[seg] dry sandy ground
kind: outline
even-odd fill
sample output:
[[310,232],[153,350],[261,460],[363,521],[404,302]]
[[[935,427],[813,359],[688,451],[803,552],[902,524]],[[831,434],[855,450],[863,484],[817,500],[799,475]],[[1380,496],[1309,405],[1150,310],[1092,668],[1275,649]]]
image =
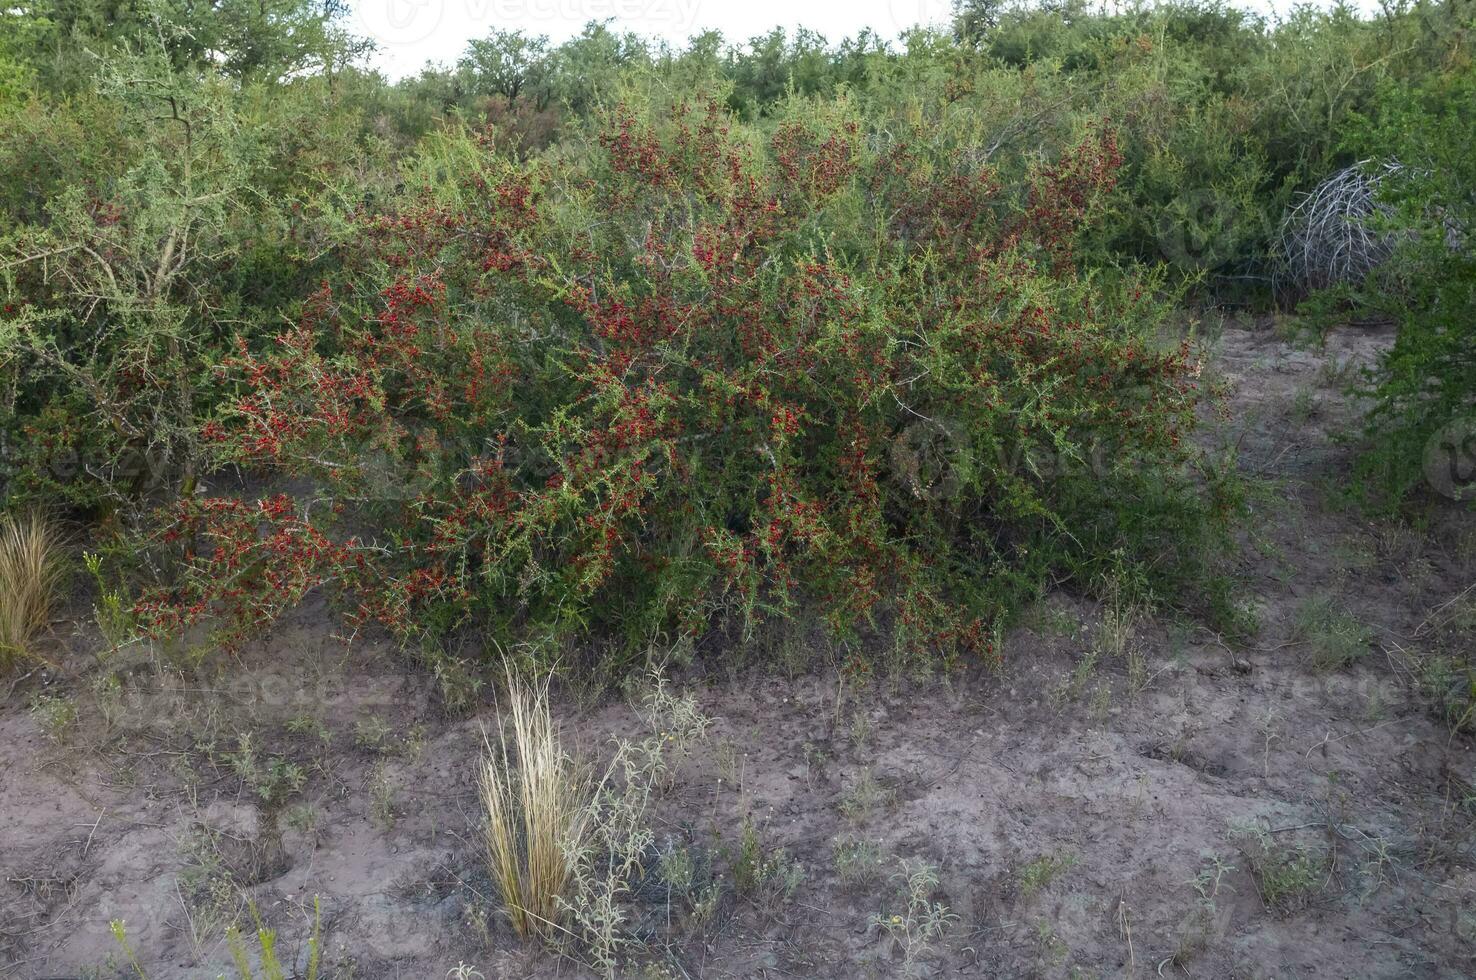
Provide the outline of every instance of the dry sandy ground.
[[[1421,528],[1374,522],[1333,502],[1348,456],[1329,436],[1349,418],[1339,381],[1391,339],[1386,330],[1345,328],[1318,352],[1288,346],[1270,324],[1229,323],[1217,343],[1213,369],[1229,386],[1227,414],[1210,429],[1258,482],[1257,518],[1239,560],[1261,627],[1253,642],[1232,647],[1192,622],[1141,624],[1121,656],[1099,657],[1101,608],[1056,594],[1008,638],[1004,668],[937,680],[847,684],[822,668],[797,677],[709,657],[675,679],[714,721],[652,814],[660,850],[687,848],[721,897],[700,920],[657,879],[636,890],[631,911],[652,946],[624,975],[684,977],[1293,977],[1452,977],[1476,974],[1476,766],[1468,736],[1450,734],[1415,683],[1432,656],[1470,654],[1446,602],[1472,584],[1476,561],[1473,513],[1435,505]],[[448,721],[430,678],[386,647],[339,644],[322,609],[309,609],[235,662],[184,683],[139,652],[100,669],[86,600],[54,626],[54,653],[68,669],[23,680],[0,706],[0,977],[133,976],[108,929],[119,918],[150,978],[214,976],[229,966],[219,915],[245,893],[278,934],[285,961],[302,963],[318,898],[325,977],[440,978],[462,963],[488,978],[585,974],[572,959],[524,949],[496,914],[478,857],[474,762],[492,707]],[[940,938],[905,951],[874,923],[908,911],[894,874],[902,857],[937,866],[936,900],[956,915]],[[804,875],[791,895],[738,896],[728,885],[747,815],[771,858],[780,848]],[[570,735],[594,757],[640,722],[618,697],[587,705],[567,696],[558,707]],[[1317,635],[1296,628],[1323,601],[1356,619],[1352,666],[1316,670]],[[276,786],[281,802],[270,805],[239,776],[254,761],[259,785]]]

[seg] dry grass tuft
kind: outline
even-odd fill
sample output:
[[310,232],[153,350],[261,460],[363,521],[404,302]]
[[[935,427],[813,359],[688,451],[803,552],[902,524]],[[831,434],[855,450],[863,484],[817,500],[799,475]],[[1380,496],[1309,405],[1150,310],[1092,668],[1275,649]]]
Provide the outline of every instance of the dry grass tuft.
[[579,851],[588,829],[588,783],[569,754],[563,750],[550,713],[547,680],[530,686],[508,674],[508,714],[500,714],[501,730],[496,746],[488,738],[481,773],[481,794],[487,818],[486,845],[490,871],[516,931],[522,937],[546,937],[560,917],[561,902],[570,888]]
[[63,567],[60,537],[49,522],[37,511],[19,517],[8,515],[0,517],[0,673],[8,670],[21,659],[31,655],[30,643],[46,624],[62,580]]

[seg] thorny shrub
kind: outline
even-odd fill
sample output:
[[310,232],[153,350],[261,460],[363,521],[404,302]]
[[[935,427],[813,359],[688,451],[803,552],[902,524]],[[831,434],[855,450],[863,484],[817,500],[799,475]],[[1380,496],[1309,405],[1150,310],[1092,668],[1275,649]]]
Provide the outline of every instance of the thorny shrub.
[[573,640],[598,641],[617,666],[659,635],[692,637],[716,628],[744,636],[764,618],[812,610],[843,640],[885,634],[899,651],[994,658],[999,623],[1045,579],[1090,578],[1108,562],[1143,561],[1160,574],[1182,574],[1229,505],[1196,479],[1190,440],[1200,366],[1187,343],[1160,341],[1161,290],[1137,273],[1084,276],[1073,261],[1073,244],[1113,188],[1120,159],[1113,129],[1105,120],[1016,190],[924,127],[877,148],[844,104],[794,106],[766,131],[737,124],[716,106],[617,110],[584,148],[528,165],[510,162],[487,137],[441,143],[418,181],[391,210],[366,216],[350,282],[322,286],[296,324],[263,350],[242,342],[220,375],[230,404],[202,433],[223,461],[282,478],[295,495],[184,500],[166,537],[185,566],[176,586],[146,595],[137,611],[152,630],[175,633],[209,619],[227,643],[270,623],[314,588],[332,585],[355,628],[375,623],[408,640],[466,630],[548,652]]

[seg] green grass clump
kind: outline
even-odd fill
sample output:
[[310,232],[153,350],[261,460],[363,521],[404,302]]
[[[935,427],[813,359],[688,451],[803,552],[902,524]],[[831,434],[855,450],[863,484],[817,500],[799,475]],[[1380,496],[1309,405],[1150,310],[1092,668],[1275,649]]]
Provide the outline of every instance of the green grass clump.
[[1336,670],[1356,662],[1368,653],[1373,639],[1372,631],[1352,615],[1332,596],[1318,595],[1305,600],[1298,608],[1294,624],[1294,637],[1309,648],[1311,665],[1315,668],[1324,671]]

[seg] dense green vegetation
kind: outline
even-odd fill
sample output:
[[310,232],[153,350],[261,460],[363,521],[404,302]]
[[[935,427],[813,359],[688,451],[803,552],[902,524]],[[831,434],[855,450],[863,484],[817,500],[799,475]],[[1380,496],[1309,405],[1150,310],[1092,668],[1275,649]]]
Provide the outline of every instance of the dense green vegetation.
[[1197,360],[1163,325],[1175,303],[1268,308],[1303,298],[1278,287],[1277,229],[1296,195],[1366,158],[1404,165],[1379,187],[1399,248],[1373,278],[1310,299],[1335,314],[1377,312],[1401,322],[1400,341],[1372,377],[1366,474],[1387,506],[1417,497],[1429,439],[1476,409],[1476,275],[1471,255],[1476,107],[1469,0],[1404,4],[1373,16],[1302,8],[1273,23],[1216,3],[1166,3],[1106,15],[1077,2],[1019,6],[961,3],[953,30],[839,41],[777,32],[739,44],[708,33],[675,50],[593,23],[568,43],[503,32],[473,42],[459,61],[393,84],[371,71],[336,2],[217,3],[24,0],[0,12],[0,501],[61,507],[150,559],[136,614],[161,635],[209,620],[229,639],[270,622],[308,590],[333,584],[353,619],[434,646],[460,629],[546,650],[589,636],[626,653],[655,637],[753,629],[799,607],[817,610],[840,638],[874,626],[904,649],[988,656],[994,630],[1045,582],[1122,583],[1230,616],[1207,571],[1238,504],[1222,467],[1193,448]]

